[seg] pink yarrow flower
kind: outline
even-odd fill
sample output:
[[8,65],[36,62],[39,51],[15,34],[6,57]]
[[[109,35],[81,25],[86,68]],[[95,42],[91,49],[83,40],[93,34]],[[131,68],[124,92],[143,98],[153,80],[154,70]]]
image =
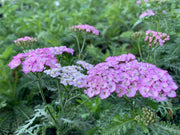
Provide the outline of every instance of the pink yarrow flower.
[[160,44],[158,45],[163,46],[169,39],[170,41],[170,36],[169,36],[165,33],[153,31],[148,30],[147,32],[146,30],[146,36],[145,40],[144,38],[145,42],[149,43],[149,46],[155,46],[156,44]]
[[[136,1],[137,4],[140,5],[142,3],[141,0]],[[145,3],[148,3],[148,0],[144,0]]]
[[88,25],[89,24],[86,24],[82,25],[76,25],[71,27],[72,30],[75,31],[84,31],[88,33],[91,33],[95,35],[99,35],[99,31],[92,26]]
[[138,17],[143,18],[149,16],[154,16],[156,14],[152,11],[154,10],[148,10],[144,12]]
[[93,65],[88,63],[84,61],[77,61],[76,63],[80,65],[85,69],[90,70],[93,66]]
[[135,2],[139,5],[140,3],[141,5],[141,0],[139,0]]
[[131,54],[124,54],[119,56],[109,57],[102,63],[100,63],[93,67],[87,72],[88,74],[84,79],[83,86],[81,87],[85,88],[85,93],[90,97],[92,97],[98,95],[102,99],[108,98],[111,94],[112,93],[116,92],[118,97],[121,97],[125,95],[128,97],[133,97],[138,93],[145,98],[151,97],[151,98],[156,100],[159,101],[164,101],[169,97],[173,97],[177,96],[175,91],[178,87],[171,77],[168,73],[168,72],[159,68],[158,68],[154,65],[147,63],[139,62],[135,60],[135,56]]
[[14,40],[14,43],[18,46],[27,46],[35,43],[36,41],[37,43],[37,38],[36,37],[34,38],[26,36],[22,38],[18,38],[17,40]]
[[[91,69],[94,66],[84,61],[79,61],[76,63],[82,65],[82,67],[76,65],[68,66],[61,67],[61,65],[59,64],[55,64],[57,67],[46,70],[43,72],[46,73],[48,75],[49,75],[54,78],[56,77],[60,79],[60,83],[66,86],[67,85],[71,85],[76,87],[81,88],[84,86],[84,78],[88,75],[86,75],[80,72],[84,72]],[[98,91],[99,90],[95,90],[95,95]],[[95,85],[94,87],[96,87]]]
[[166,12],[166,10],[164,10],[161,12],[165,14]]
[[55,56],[55,55],[59,55],[63,53],[61,52],[65,52],[73,54],[73,49],[69,48],[68,48],[65,46],[60,46],[62,47],[57,47],[43,48],[30,51],[26,53],[22,53],[18,54],[17,55],[13,57],[13,59],[8,65],[11,69],[15,68],[21,65],[22,63],[22,71],[26,74],[30,72],[42,72],[45,68],[47,66],[51,68],[55,68],[57,67],[56,65],[58,61],[57,60]]

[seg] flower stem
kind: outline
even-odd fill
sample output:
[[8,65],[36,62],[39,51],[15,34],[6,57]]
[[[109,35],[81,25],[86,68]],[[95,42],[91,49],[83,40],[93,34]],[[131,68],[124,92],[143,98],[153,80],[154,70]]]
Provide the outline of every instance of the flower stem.
[[79,55],[79,60],[81,55],[81,54],[83,51],[86,39],[86,37],[84,37],[83,42]]
[[59,127],[59,123],[58,122],[53,115],[49,108],[47,104],[47,102],[44,95],[42,88],[41,79],[41,74],[39,77],[38,74],[36,74],[36,76],[38,80],[38,85],[39,91],[41,95],[43,101],[45,105],[45,107],[47,110],[55,125],[56,125],[57,131],[58,133],[60,131]]
[[79,54],[79,58],[80,56],[80,47],[79,40],[76,34],[75,38],[77,43]]
[[138,37],[137,44],[140,56],[141,62],[143,60],[141,50],[139,42],[140,37],[139,39]]

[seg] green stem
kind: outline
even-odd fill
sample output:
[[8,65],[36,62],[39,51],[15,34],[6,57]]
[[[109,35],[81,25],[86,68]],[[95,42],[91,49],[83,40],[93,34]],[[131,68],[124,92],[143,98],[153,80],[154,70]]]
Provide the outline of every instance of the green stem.
[[146,59],[146,62],[150,62],[151,49],[150,45],[149,47],[148,45],[148,55]]
[[67,100],[66,101],[64,105],[65,108],[66,106],[66,104],[73,99],[81,95],[82,94],[79,94]]
[[156,66],[156,52],[159,46],[158,46],[154,48],[154,63]]
[[19,107],[17,105],[17,109],[29,120],[30,119],[28,115]]
[[75,107],[77,108],[85,103],[89,100],[91,99],[89,98],[87,99],[77,106]]
[[80,47],[79,40],[77,36],[75,36],[75,37],[77,44],[79,53],[80,55]]
[[86,39],[86,35],[83,40],[83,42],[79,55],[78,59],[79,58],[80,59],[81,54],[83,51]]
[[143,60],[141,50],[140,46],[139,41],[140,38],[138,38],[137,44],[140,56],[141,62]]
[[16,86],[18,82],[18,73],[19,72],[15,71],[14,84],[13,86],[14,90],[13,89],[14,93],[14,97],[16,94]]
[[60,131],[58,122],[56,120],[52,113],[47,105],[47,102],[44,95],[42,88],[41,79],[41,74],[39,77],[38,74],[36,74],[36,76],[38,80],[38,85],[39,91],[41,95],[43,101],[45,105],[45,107],[50,115],[50,116],[55,124],[58,131],[59,132]]

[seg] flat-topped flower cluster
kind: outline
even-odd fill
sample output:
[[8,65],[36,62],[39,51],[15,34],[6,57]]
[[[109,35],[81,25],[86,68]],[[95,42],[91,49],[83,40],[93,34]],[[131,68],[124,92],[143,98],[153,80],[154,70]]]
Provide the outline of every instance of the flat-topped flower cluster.
[[86,70],[89,70],[94,66],[86,62],[81,60],[82,61],[77,61],[76,63],[82,66],[73,65],[71,66],[64,66],[62,67],[59,63],[56,68],[52,68],[48,70],[45,70],[44,72],[54,78],[57,77],[60,79],[60,83],[66,86],[67,85],[72,85],[76,87],[81,88],[85,85],[83,85],[84,83],[84,79],[85,79],[87,75],[83,74],[82,72]]
[[72,54],[74,50],[65,46],[60,46],[62,47],[55,47],[43,48],[29,51],[29,52],[24,53],[20,53],[15,56],[13,56],[13,60],[7,65],[12,69],[18,67],[21,63],[22,65],[22,71],[26,74],[30,72],[42,72],[45,68],[45,66],[47,66],[51,68],[56,68],[57,66],[55,65],[59,62],[58,61],[55,56],[55,55],[59,55],[65,52]]
[[33,43],[37,42],[37,38],[36,37],[34,38],[26,36],[22,38],[18,38],[17,40],[14,40],[14,43],[18,46],[27,46],[31,44],[35,44]]
[[154,45],[159,44],[160,46],[164,46],[162,45],[165,44],[169,39],[170,41],[170,36],[169,36],[165,33],[153,31],[148,30],[147,32],[146,30],[146,38],[144,40],[149,43],[149,46],[156,46]]
[[89,24],[86,24],[82,25],[76,25],[71,27],[72,30],[75,31],[83,31],[97,35],[99,35],[99,31],[92,26],[88,25]]
[[154,10],[148,10],[144,12],[138,17],[143,18],[149,16],[154,16],[156,14],[152,11]]
[[[139,0],[135,2],[138,4],[138,5],[142,3],[144,1]],[[145,4],[146,3],[150,2],[148,0],[144,0]]]
[[135,56],[131,54],[126,55],[126,54],[120,55],[122,56],[108,57],[105,61],[105,62],[99,64],[92,68],[88,71],[88,74],[84,80],[84,84],[85,92],[89,97],[92,97],[96,95],[99,95],[101,99],[104,99],[110,96],[110,94],[114,92],[116,93],[118,97],[123,97],[121,96],[126,95],[128,97],[133,97],[139,92],[142,96],[146,98],[150,97],[158,101],[164,101],[169,97],[173,97],[177,96],[175,91],[178,87],[171,77],[168,73],[168,72],[159,68],[158,68],[154,65],[147,63],[137,62],[139,61],[135,60]]

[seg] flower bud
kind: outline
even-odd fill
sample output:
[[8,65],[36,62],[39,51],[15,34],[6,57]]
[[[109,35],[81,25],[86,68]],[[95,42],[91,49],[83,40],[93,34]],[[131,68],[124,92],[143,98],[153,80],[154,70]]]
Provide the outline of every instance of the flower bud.
[[132,34],[132,38],[136,40],[141,37],[142,37],[143,33],[144,32],[136,32]]

